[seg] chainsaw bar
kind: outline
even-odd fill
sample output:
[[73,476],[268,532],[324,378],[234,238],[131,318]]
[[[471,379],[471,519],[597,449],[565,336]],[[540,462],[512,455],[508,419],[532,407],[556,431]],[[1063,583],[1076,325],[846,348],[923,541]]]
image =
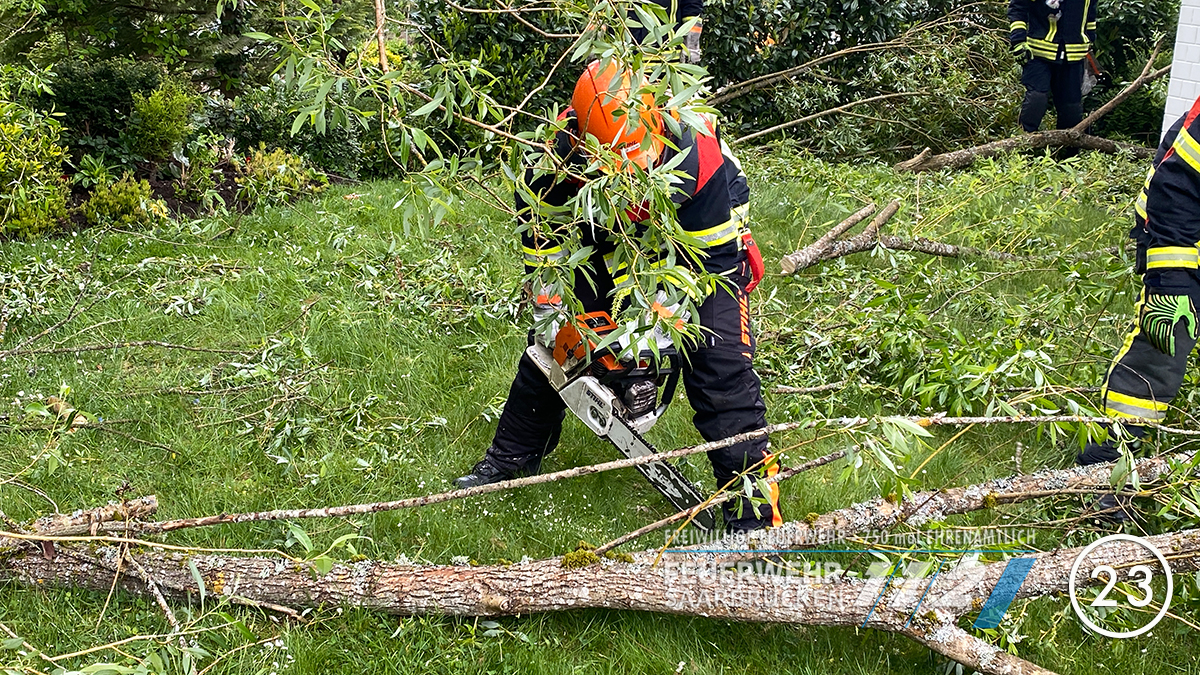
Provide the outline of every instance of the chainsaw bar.
[[[704,502],[705,498],[691,482],[680,471],[676,466],[664,461],[635,466],[639,472],[679,510],[690,509]],[[614,421],[607,438],[621,453],[630,458],[656,454],[654,447],[619,418]],[[715,527],[715,517],[712,509],[708,508],[696,513],[692,522],[703,531],[712,531]]]
[[[586,426],[599,436],[606,439],[626,457],[631,458],[657,454],[656,450],[620,415],[622,408],[614,392],[588,374],[568,380],[562,370],[544,348],[535,345],[527,348],[527,353],[537,366],[543,371],[566,405]],[[675,466],[664,461],[635,466],[640,473],[679,510],[690,509],[706,501],[704,496]],[[714,512],[709,508],[696,513],[692,521],[700,529],[711,532],[716,526]]]

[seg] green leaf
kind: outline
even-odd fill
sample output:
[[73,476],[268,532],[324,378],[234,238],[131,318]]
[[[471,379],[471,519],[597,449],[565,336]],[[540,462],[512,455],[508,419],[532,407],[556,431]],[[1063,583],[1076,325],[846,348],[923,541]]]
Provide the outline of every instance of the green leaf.
[[189,560],[188,565],[191,575],[197,586],[199,592],[201,604],[202,606],[204,604],[206,597],[206,585],[200,572],[194,560]]
[[316,571],[322,576],[328,574],[332,569],[335,563],[333,559],[328,556],[323,555],[317,557],[310,561]]

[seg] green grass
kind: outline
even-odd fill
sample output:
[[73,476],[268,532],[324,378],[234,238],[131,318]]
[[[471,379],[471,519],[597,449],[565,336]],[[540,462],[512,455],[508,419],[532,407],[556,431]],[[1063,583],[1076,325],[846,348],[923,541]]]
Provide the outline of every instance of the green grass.
[[[158,494],[161,518],[383,500],[441,492],[486,449],[525,337],[519,246],[508,219],[479,205],[457,214],[424,236],[406,232],[393,206],[399,185],[377,183],[332,190],[311,204],[133,233],[86,231],[70,236],[0,245],[0,285],[8,326],[0,346],[7,350],[65,318],[78,295],[85,310],[30,348],[152,340],[245,353],[229,354],[145,347],[9,357],[0,370],[0,414],[8,415],[0,452],[0,472],[19,481],[0,484],[0,510],[15,520],[103,504],[127,484],[125,495]],[[1130,313],[1128,263],[1104,256],[1075,261],[1057,255],[1022,264],[881,252],[826,263],[794,278],[768,277],[754,299],[764,385],[812,385],[847,380],[844,390],[812,396],[767,395],[771,421],[857,414],[916,414],[953,408],[976,411],[1014,396],[996,388],[1033,386],[1038,375],[1060,385],[1095,386]],[[249,646],[221,660],[211,673],[762,673],[930,673],[941,662],[910,641],[873,631],[755,625],[610,611],[504,619],[498,635],[464,618],[394,618],[360,611],[323,610],[310,625],[287,625],[253,611],[224,608],[248,629],[216,628],[197,638],[214,655],[278,635],[283,646]],[[1140,165],[1090,155],[1064,167],[1040,159],[1005,159],[957,174],[901,177],[878,165],[854,168],[784,154],[750,158],[757,238],[773,271],[780,256],[812,240],[865,201],[904,197],[905,207],[888,231],[1025,254],[1090,250],[1123,244],[1130,202],[1143,174]],[[319,550],[344,533],[370,537],[353,544],[362,555],[442,563],[463,555],[484,564],[562,554],[582,539],[598,544],[670,513],[665,501],[631,470],[418,509],[351,519],[301,522]],[[1167,672],[1198,670],[1196,635],[1167,622],[1147,638],[1121,642],[1083,636],[1062,599],[1014,605],[1021,655],[1063,673]],[[117,595],[106,609],[103,595],[0,584],[0,620],[48,653],[63,653],[169,628],[153,602]],[[961,485],[1011,473],[1018,441],[1025,471],[1069,465],[1072,449],[1030,429],[973,429],[930,461],[908,489]],[[783,508],[790,519],[831,510],[896,489],[896,480],[870,458],[854,480],[842,481],[838,464],[786,483]],[[300,550],[282,522],[179,531],[172,544]],[[23,428],[43,423],[26,409],[65,388],[78,409],[116,423],[70,434]],[[572,420],[545,468],[558,469],[615,458],[616,453]],[[1076,510],[1076,502],[1065,500],[974,514],[955,523],[981,525],[1047,520]],[[663,449],[698,441],[682,401],[649,435]],[[814,436],[803,432],[773,439],[795,461],[845,447],[843,438],[799,445]],[[938,430],[928,444],[896,459],[908,473],[958,430]],[[212,628],[226,619],[180,605],[182,617]],[[694,457],[684,471],[712,488],[707,462]],[[1038,546],[1085,542],[1094,535],[1082,532],[1064,538],[1050,533]],[[71,667],[124,657],[107,651],[69,661]],[[152,648],[143,641],[122,648],[140,658]],[[1193,605],[1181,602],[1176,611],[1197,620]]]

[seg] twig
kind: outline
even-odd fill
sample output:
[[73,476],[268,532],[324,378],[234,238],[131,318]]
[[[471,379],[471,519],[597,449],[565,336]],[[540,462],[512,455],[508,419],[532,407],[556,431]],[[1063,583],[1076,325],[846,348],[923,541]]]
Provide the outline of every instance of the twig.
[[721,440],[640,457],[622,459],[544,474],[513,479],[476,487],[430,495],[385,502],[375,502],[329,507],[278,510],[215,515],[158,522],[143,522],[131,524],[131,529],[138,532],[161,533],[182,529],[235,523],[316,518],[335,518],[421,507],[476,496],[620,469],[707,452],[728,447],[772,434],[804,428],[829,427],[855,428],[874,422],[885,422],[890,419],[907,421],[922,427],[974,425],[1076,423],[1099,424],[1128,424],[1152,427],[1167,433],[1189,436],[1200,436],[1200,431],[1168,427],[1156,421],[1139,418],[1117,418],[1064,415],[1029,416],[1014,415],[990,417],[912,416],[908,417],[846,417],[776,424]]
[[808,394],[817,393],[839,389],[846,385],[845,381],[837,382],[823,385],[807,387],[795,387],[780,385],[773,388],[771,393],[782,394]]
[[[162,594],[158,586],[136,559],[128,555],[127,550],[124,558],[134,567],[151,592],[157,603],[164,613],[172,629],[172,634],[178,634],[181,629],[179,622]],[[185,645],[184,639],[180,637],[181,646]]]
[[779,131],[790,128],[823,117],[841,112],[856,106],[894,98],[923,95],[927,92],[919,91],[917,92],[901,92],[876,96],[855,101],[781,124],[734,139],[729,144],[734,145],[740,144]]
[[[601,555],[610,550],[647,534],[683,520],[692,518],[701,511],[742,496],[741,492],[729,491],[708,500],[703,504],[684,510],[621,536],[597,548],[594,553]],[[845,457],[845,451],[837,451],[793,467],[781,470],[776,475],[763,479],[766,484],[775,484],[800,474],[836,461]]]
[[1073,129],[1061,129],[1021,135],[973,147],[931,156],[923,152],[916,158],[895,164],[896,171],[934,171],[946,168],[958,169],[967,167],[977,160],[1015,151],[1039,149],[1051,147],[1070,147],[1094,150],[1109,153],[1129,152],[1139,159],[1147,159],[1153,156],[1153,150],[1143,146],[1116,142],[1096,136],[1088,135]]
[[199,347],[176,344],[152,340],[132,341],[101,344],[82,345],[71,347],[63,347],[23,350],[15,353],[20,355],[37,354],[50,354],[73,353],[118,349],[153,346],[184,351],[224,354],[245,354],[254,352],[255,350],[242,349],[238,350]]

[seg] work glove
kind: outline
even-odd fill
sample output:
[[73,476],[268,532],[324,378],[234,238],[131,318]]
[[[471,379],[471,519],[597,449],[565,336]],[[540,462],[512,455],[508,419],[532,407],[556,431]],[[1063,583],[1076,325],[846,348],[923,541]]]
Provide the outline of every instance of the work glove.
[[747,258],[751,273],[751,279],[746,288],[746,293],[748,294],[753,291],[765,276],[765,267],[761,253],[750,231],[747,231],[742,234],[743,245],[747,253]]
[[[629,321],[626,325],[627,331],[616,341],[619,348],[618,353],[624,358],[628,356],[636,359],[641,355],[651,351],[651,343],[660,354],[669,349],[673,348],[674,344],[668,332],[663,329],[660,319],[673,322],[677,328],[682,328],[690,317],[690,312],[681,309],[681,303],[668,304],[668,294],[660,290],[646,315],[640,320]],[[655,327],[651,330],[644,330],[653,323]]]
[[1147,273],[1144,278],[1145,285],[1144,296],[1138,319],[1139,329],[1157,350],[1172,357],[1176,357],[1176,328],[1182,321],[1192,342],[1197,339],[1200,324],[1192,298],[1194,293],[1200,289],[1191,274],[1185,270],[1166,270]]
[[702,30],[702,21],[697,18],[697,23],[690,31],[685,38],[684,44],[686,49],[685,61],[690,64],[699,64],[701,60],[701,53],[700,38]]
[[560,295],[550,296],[551,288],[545,287],[535,298],[533,305],[533,328],[536,340],[542,345],[553,349],[558,331],[562,326],[565,315]]
[[1013,45],[1012,50],[1014,57],[1018,66],[1024,67],[1033,58],[1031,49],[1028,43],[1023,41]]

